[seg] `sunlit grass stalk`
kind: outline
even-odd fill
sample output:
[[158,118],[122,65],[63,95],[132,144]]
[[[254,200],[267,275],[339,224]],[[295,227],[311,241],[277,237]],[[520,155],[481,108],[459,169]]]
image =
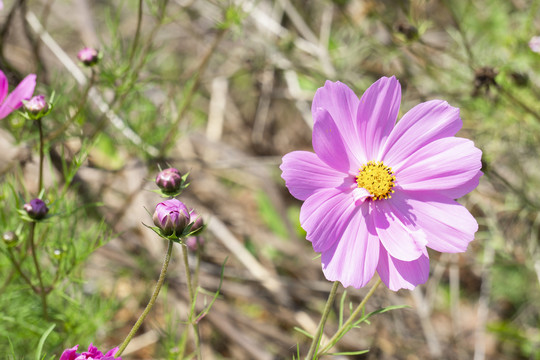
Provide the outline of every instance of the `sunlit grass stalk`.
[[311,360],[313,357],[317,348],[319,347],[323,332],[326,321],[332,308],[333,303],[339,286],[339,281],[334,282],[324,309],[319,323],[316,331],[313,337],[311,345],[309,349],[308,353],[305,358],[307,360]]
[[357,319],[358,315],[362,312],[367,302],[374,293],[377,288],[382,282],[380,278],[374,284],[361,302],[353,312],[345,323],[343,324],[329,341],[327,345],[317,354],[315,358],[322,355],[333,347],[345,333],[349,331],[353,327],[354,323]]
[[197,320],[193,319],[196,309],[195,304],[196,300],[192,282],[191,274],[189,265],[188,256],[188,250],[186,245],[182,242],[182,249],[184,264],[185,265],[186,279],[190,301],[190,312],[189,319],[194,331],[195,351],[198,359],[201,359],[200,343],[199,330]]
[[165,138],[160,149],[160,155],[164,155],[175,138],[178,132],[179,125],[189,107],[194,96],[199,86],[201,77],[206,69],[212,54],[214,53],[217,47],[224,37],[227,31],[227,28],[223,29],[220,29],[211,45],[203,57],[193,76],[193,78],[189,90],[184,99],[179,110],[176,118]]
[[119,357],[123,352],[138,330],[152,308],[158,296],[166,276],[167,270],[170,260],[172,252],[174,242],[171,240],[169,240],[167,252],[164,261],[160,274],[159,278],[155,287],[152,296],[145,309],[123,342],[114,356]]

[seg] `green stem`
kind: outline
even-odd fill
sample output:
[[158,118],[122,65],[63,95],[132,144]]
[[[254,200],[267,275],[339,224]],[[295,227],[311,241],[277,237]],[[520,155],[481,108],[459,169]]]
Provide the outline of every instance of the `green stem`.
[[320,340],[322,336],[324,327],[332,307],[337,291],[339,285],[339,281],[335,281],[329,294],[328,298],[315,334],[314,334],[311,345],[309,349],[308,353],[305,358],[306,360],[317,359],[316,354],[314,358],[314,355],[316,350],[320,344]]
[[41,192],[43,188],[43,174],[44,152],[44,141],[42,125],[41,118],[37,120],[37,124],[39,131],[40,148],[39,151],[40,158],[39,159],[39,180],[38,185],[39,183],[38,193],[42,193]]
[[188,250],[186,245],[182,242],[183,257],[185,268],[187,283],[188,290],[190,299],[190,312],[189,319],[193,327],[194,333],[194,337],[195,347],[197,355],[197,359],[201,360],[200,344],[199,331],[197,322],[193,320],[193,316],[195,312],[195,301],[196,301],[192,283],[191,276],[188,259]]
[[156,285],[153,293],[150,300],[145,309],[129,333],[126,338],[120,346],[114,357],[119,357],[123,352],[129,343],[132,339],[139,328],[152,308],[159,294],[161,288],[165,279],[172,252],[173,246],[173,241],[169,240],[167,252],[164,261],[159,278]]
[[349,331],[358,316],[364,308],[366,303],[373,294],[377,288],[382,282],[380,278],[379,278],[369,291],[362,301],[354,311],[349,318],[329,341],[329,343],[316,355],[318,356],[323,354],[332,348],[347,331]]
[[48,320],[47,300],[46,302],[47,293],[46,293],[42,277],[41,271],[37,257],[34,238],[35,233],[35,229],[36,223],[31,221],[30,226],[29,242],[31,247],[31,252],[39,283],[40,287],[39,292],[41,297],[44,316]]
[[142,22],[143,4],[143,0],[139,0],[138,12],[137,23],[135,35],[130,54],[129,59],[129,64],[131,64],[133,60],[137,47],[140,35],[140,31]]
[[31,281],[22,270],[22,268],[13,255],[11,249],[8,249],[8,252],[7,252],[9,260],[10,260],[19,274],[37,295],[38,292],[40,291],[33,285]]

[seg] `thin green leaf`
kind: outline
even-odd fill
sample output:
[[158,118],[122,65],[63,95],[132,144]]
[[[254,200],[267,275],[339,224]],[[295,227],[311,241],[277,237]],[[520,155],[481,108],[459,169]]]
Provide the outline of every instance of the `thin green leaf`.
[[37,360],[41,360],[41,353],[45,342],[47,338],[54,328],[55,328],[56,324],[52,324],[43,334],[40,339],[37,347],[35,359]]

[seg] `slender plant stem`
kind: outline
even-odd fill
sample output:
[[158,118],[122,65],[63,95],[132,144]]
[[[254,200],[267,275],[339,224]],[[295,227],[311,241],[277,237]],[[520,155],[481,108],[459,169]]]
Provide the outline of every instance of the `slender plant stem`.
[[319,352],[317,356],[324,354],[326,352],[333,347],[336,342],[352,327],[354,322],[356,321],[358,316],[364,308],[367,302],[381,283],[380,277],[373,286],[372,286],[367,294],[362,301],[347,320],[330,340],[328,344]]
[[159,294],[161,288],[165,279],[172,252],[173,246],[173,240],[169,240],[167,252],[164,261],[159,278],[156,285],[153,293],[150,300],[145,309],[123,342],[114,356],[119,357],[123,352],[129,343],[132,339],[139,328],[152,308]]
[[31,249],[31,252],[38,279],[40,286],[39,292],[41,297],[44,316],[48,320],[47,300],[46,302],[47,293],[46,293],[42,277],[41,271],[37,257],[34,238],[35,238],[35,229],[36,223],[31,221],[30,226],[29,241]]
[[12,253],[11,249],[8,249],[8,257],[14,266],[17,271],[34,292],[37,294],[39,290],[33,285],[31,281],[22,270],[19,263],[17,262]]
[[193,327],[194,333],[194,337],[195,347],[197,355],[197,359],[201,360],[200,343],[198,324],[193,318],[195,311],[195,301],[196,301],[193,287],[191,278],[191,274],[189,266],[188,257],[188,251],[187,246],[183,242],[182,247],[183,257],[185,268],[187,283],[188,290],[190,299],[190,312],[189,319]]
[[320,340],[322,337],[324,326],[327,320],[328,316],[330,312],[339,286],[339,282],[335,281],[329,294],[328,298],[315,334],[314,334],[311,345],[309,349],[308,353],[305,358],[307,360],[316,359],[316,357],[314,358],[315,351],[320,343]]
[[138,13],[136,30],[134,40],[132,44],[132,46],[129,58],[129,63],[131,64],[135,54],[137,47],[140,35],[140,31],[142,22],[143,4],[143,0],[139,0]]
[[43,174],[44,152],[44,141],[42,123],[41,118],[36,120],[39,131],[39,138],[40,142],[39,149],[39,180],[38,185],[39,183],[38,193],[42,193],[41,192],[43,188]]

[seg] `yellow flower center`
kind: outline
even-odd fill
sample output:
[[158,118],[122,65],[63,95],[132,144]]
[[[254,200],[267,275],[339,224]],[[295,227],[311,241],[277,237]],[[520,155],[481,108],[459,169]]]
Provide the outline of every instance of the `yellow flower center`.
[[392,169],[381,162],[369,161],[368,163],[362,166],[356,179],[359,188],[364,188],[373,196],[372,199],[375,200],[387,199],[391,197],[390,193],[394,193],[393,186],[394,188],[396,178],[393,174]]

